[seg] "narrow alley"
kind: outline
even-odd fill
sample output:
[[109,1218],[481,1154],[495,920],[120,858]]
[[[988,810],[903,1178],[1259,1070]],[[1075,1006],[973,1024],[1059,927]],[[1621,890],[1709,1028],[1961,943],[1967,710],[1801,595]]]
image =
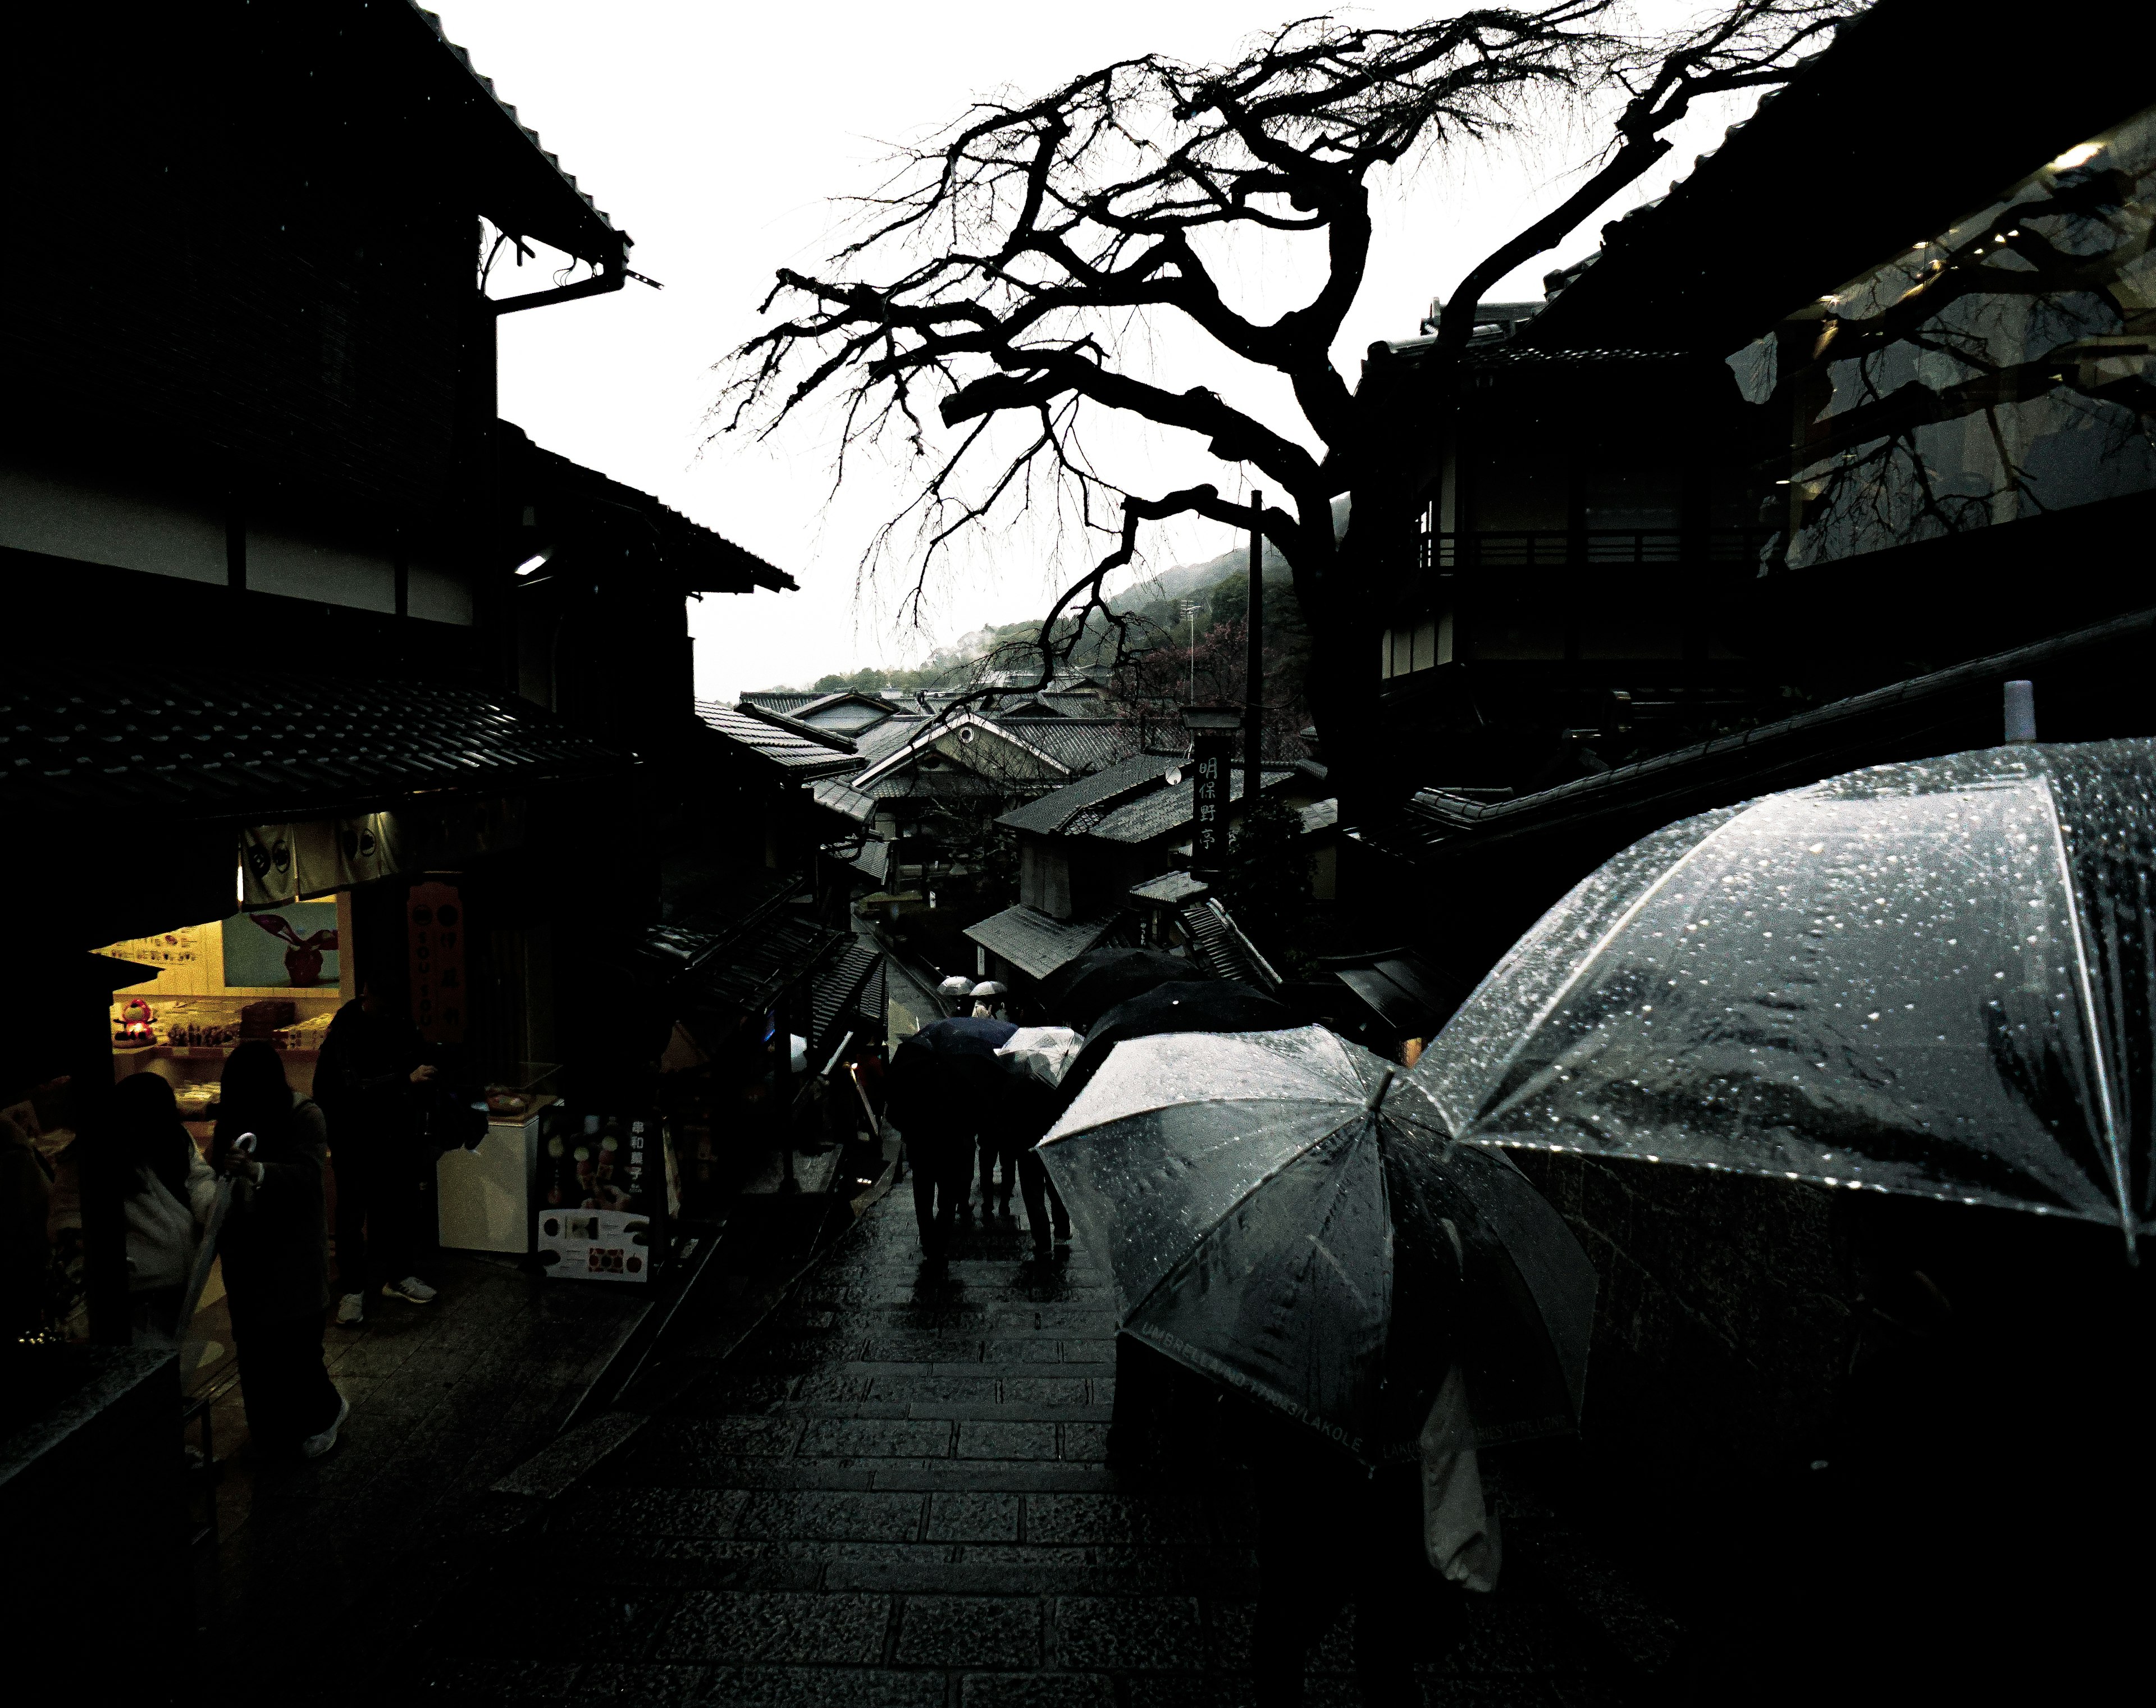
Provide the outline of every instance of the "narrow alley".
[[[695,1346],[654,1372],[654,1385],[679,1391],[543,1520],[543,1538],[508,1549],[482,1586],[438,1618],[413,1670],[421,1700],[513,1703],[593,1700],[971,1708],[1024,1705],[1225,1705],[1250,1700],[1249,1628],[1257,1585],[1248,1474],[1208,1442],[1138,1475],[1106,1463],[1116,1347],[1106,1279],[1080,1250],[1050,1276],[1021,1267],[1019,1230],[975,1230],[941,1276],[923,1272],[905,1192],[885,1196],[737,1353],[694,1377]],[[1472,1608],[1466,1645],[1424,1669],[1434,1700],[1564,1704],[1624,1701],[1670,1654],[1674,1634],[1536,1503],[1503,1490],[1507,1592]],[[1353,1702],[1351,1611],[1313,1654],[1308,1700]]]

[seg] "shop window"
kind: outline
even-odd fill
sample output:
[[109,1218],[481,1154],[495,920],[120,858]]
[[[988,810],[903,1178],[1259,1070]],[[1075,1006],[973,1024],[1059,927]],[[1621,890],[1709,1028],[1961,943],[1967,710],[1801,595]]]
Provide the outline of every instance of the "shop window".
[[1762,518],[1783,530],[1766,558],[1796,567],[2156,490],[2156,454],[2148,408],[2156,344],[2156,258],[2148,249],[2156,212],[2156,108],[2060,155],[1971,215],[1825,297],[1728,362],[1747,399],[1792,413],[1791,461],[1767,498]]

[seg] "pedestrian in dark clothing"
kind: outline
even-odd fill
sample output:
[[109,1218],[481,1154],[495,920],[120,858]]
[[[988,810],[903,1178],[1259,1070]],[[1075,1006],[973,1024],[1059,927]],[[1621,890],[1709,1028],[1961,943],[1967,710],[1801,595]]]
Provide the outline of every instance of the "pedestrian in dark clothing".
[[969,1134],[947,1127],[918,1125],[905,1131],[906,1152],[912,1167],[912,1184],[921,1244],[924,1254],[934,1259],[946,1258],[970,1193],[973,1141]]
[[338,1011],[326,1037],[315,1075],[316,1094],[327,1116],[337,1188],[338,1324],[353,1327],[363,1322],[366,1300],[373,1289],[416,1305],[431,1302],[436,1291],[415,1274],[421,1243],[421,1174],[427,1162],[419,1131],[420,1100],[438,1070],[424,1062],[425,1044],[408,1018],[370,987]]
[[1373,1708],[1401,1708],[1424,1701],[1412,1669],[1417,1658],[1437,1658],[1458,1640],[1463,1621],[1462,1594],[1430,1565],[1424,1553],[1420,1469],[1413,1460],[1373,1472],[1307,1427],[1268,1414],[1255,1427],[1252,1461],[1258,1495],[1260,1586],[1252,1654],[1259,1708],[1286,1708],[1301,1702],[1306,1656],[1347,1603],[1354,1604],[1354,1667],[1363,1699]]
[[317,1457],[332,1448],[349,1407],[329,1380],[323,1357],[324,1313],[329,1297],[324,1180],[327,1161],[326,1123],[318,1105],[292,1092],[273,1046],[259,1039],[238,1045],[225,1064],[211,1152],[212,1165],[238,1183],[219,1244],[249,1431],[259,1449]]
[[895,1054],[889,1078],[888,1113],[901,1133],[914,1172],[915,1198],[923,1250],[932,1259],[947,1256],[956,1223],[970,1221],[969,1204],[976,1136],[996,1087],[1006,1077],[993,1053],[1016,1030],[1009,1023],[956,1018],[935,1021],[901,1043]]
[[1021,1149],[1019,1157],[1019,1175],[1031,1239],[1033,1256],[1044,1261],[1051,1256],[1050,1229],[1055,1244],[1068,1244],[1072,1234],[1068,1211],[1036,1148],[1029,1146]]
[[[986,1116],[983,1138],[984,1150],[993,1141],[999,1156],[1015,1164],[1025,1208],[1034,1257],[1043,1261],[1051,1256],[1051,1225],[1055,1241],[1067,1242],[1071,1235],[1069,1213],[1036,1150],[1040,1138],[1053,1123],[1061,1105],[1055,1088],[1027,1074],[1014,1071],[1002,1085]],[[1003,1202],[1008,1213],[1009,1186],[1006,1182]],[[988,1190],[983,1167],[983,1194]]]

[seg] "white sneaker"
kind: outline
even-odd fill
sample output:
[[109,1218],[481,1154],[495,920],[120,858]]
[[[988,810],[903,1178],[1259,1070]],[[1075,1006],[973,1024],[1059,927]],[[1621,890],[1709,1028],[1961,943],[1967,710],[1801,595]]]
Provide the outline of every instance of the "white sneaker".
[[357,1327],[364,1326],[364,1294],[358,1291],[342,1295],[338,1305],[334,1320],[336,1326]]
[[437,1290],[414,1275],[408,1275],[401,1280],[384,1285],[382,1290],[384,1296],[398,1298],[415,1305],[430,1303],[437,1295]]
[[349,1401],[339,1392],[339,1410],[331,1423],[325,1430],[302,1440],[299,1450],[302,1458],[311,1459],[320,1458],[328,1453],[335,1445],[341,1426],[350,1414]]

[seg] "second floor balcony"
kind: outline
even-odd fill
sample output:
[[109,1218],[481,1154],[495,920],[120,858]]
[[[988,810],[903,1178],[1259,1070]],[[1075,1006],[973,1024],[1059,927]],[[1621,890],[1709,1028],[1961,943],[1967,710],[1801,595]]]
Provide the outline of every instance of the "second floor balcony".
[[1614,567],[1650,565],[1756,566],[1774,534],[1771,528],[1669,528],[1634,530],[1604,528],[1425,531],[1419,536],[1419,567],[1425,572],[1449,573],[1479,569]]

